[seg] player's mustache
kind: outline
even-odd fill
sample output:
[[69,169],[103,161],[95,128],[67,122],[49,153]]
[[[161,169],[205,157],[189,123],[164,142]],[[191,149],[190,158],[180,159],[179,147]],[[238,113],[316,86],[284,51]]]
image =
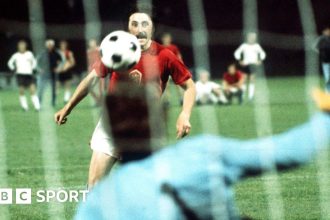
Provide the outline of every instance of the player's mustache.
[[145,32],[141,32],[139,33],[135,36],[139,39],[146,39],[147,37],[147,33]]

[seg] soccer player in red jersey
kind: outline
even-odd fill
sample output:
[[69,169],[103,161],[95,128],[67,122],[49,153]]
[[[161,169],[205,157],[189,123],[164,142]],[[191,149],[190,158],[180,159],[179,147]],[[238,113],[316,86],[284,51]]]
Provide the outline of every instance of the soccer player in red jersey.
[[225,93],[229,103],[231,103],[233,96],[237,96],[240,104],[243,102],[243,93],[245,89],[244,83],[245,81],[245,75],[238,70],[237,69],[235,64],[233,63],[228,66],[227,72],[224,73],[223,80],[223,85]]
[[[122,73],[112,72],[103,65],[100,61],[95,63],[91,72],[84,78],[67,104],[59,111],[54,115],[56,123],[60,125],[66,122],[67,117],[75,106],[88,94],[89,90],[95,80],[106,76],[111,73],[110,87],[110,91],[115,89],[118,82],[125,81],[132,79],[136,82],[142,85],[148,84],[156,85],[160,96],[165,89],[169,77],[171,77],[175,83],[179,85],[185,90],[182,110],[178,117],[176,125],[177,133],[177,138],[183,137],[189,133],[191,128],[190,120],[190,116],[195,100],[196,92],[195,85],[187,68],[172,52],[152,40],[154,29],[152,19],[148,14],[138,12],[132,14],[129,18],[128,27],[128,31],[137,37],[141,46],[142,52],[141,58],[138,64],[127,73]],[[113,147],[111,139],[100,121],[96,127],[91,142],[91,147],[93,151],[90,166],[88,183],[90,188],[110,170],[113,165],[120,157]]]
[[163,33],[161,38],[162,44],[165,47],[171,51],[182,61],[183,59],[182,60],[182,55],[178,47],[174,44],[173,44],[172,40],[173,42],[172,36],[171,34],[166,32],[167,33]]

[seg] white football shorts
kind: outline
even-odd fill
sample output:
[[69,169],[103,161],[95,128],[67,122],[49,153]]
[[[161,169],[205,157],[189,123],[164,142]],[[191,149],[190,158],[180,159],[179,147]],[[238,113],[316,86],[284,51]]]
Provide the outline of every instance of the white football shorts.
[[116,150],[113,144],[112,138],[111,137],[103,126],[102,117],[97,124],[92,136],[90,143],[90,146],[92,150],[97,152],[101,152],[110,156],[120,159],[120,155],[119,154]]

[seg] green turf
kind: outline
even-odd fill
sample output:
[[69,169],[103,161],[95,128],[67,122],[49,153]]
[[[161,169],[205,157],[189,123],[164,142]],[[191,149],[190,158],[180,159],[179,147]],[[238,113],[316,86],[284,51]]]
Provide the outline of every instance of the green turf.
[[[7,187],[17,188],[22,187],[30,187],[34,189],[46,189],[42,156],[40,144],[39,113],[33,111],[23,112],[18,105],[17,90],[0,90],[3,118],[6,130],[8,177],[9,186],[0,186],[0,188]],[[96,109],[92,107],[90,101],[86,99],[71,115],[67,125],[62,127],[56,127],[57,143],[59,154],[60,171],[64,187],[69,188],[82,187],[86,183],[89,161],[91,153],[88,146],[89,140],[96,122],[92,119],[92,111]],[[319,195],[315,163],[305,167],[281,174],[280,177],[281,189],[285,210],[285,219],[320,219]],[[305,100],[304,82],[303,78],[281,78],[277,79],[269,79],[271,116],[272,120],[272,129],[275,134],[307,120],[308,116]],[[245,139],[256,137],[256,128],[253,103],[246,103],[241,106],[236,105],[230,106],[218,106],[214,108],[209,106],[196,107],[191,119],[192,125],[192,135],[204,133],[205,129],[201,125],[203,115],[215,110],[217,121],[206,122],[212,127],[217,124],[220,134],[230,137]],[[271,175],[260,178],[249,179],[235,186],[237,202],[242,214],[257,219],[268,219],[268,211],[267,196],[263,181],[269,181]],[[12,219],[48,219],[47,204],[35,203],[31,205],[10,205],[10,213]],[[171,106],[168,118],[169,130],[169,142],[175,142],[175,121],[180,109],[177,98],[170,99]],[[66,219],[71,219],[76,207],[76,203],[66,203],[65,208]],[[176,95],[172,86],[171,97]],[[53,123],[52,117],[45,123]]]

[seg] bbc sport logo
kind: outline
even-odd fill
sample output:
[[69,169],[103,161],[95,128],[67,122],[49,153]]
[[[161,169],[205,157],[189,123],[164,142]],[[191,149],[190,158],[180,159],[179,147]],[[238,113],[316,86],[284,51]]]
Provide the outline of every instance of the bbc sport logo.
[[87,194],[88,194],[88,190],[62,190],[64,189],[56,190],[36,190],[34,194],[31,188],[18,188],[14,189],[10,188],[0,188],[0,205],[17,204],[22,205],[26,205],[34,203],[47,203],[54,202],[63,203],[68,202],[72,203],[85,202]]

